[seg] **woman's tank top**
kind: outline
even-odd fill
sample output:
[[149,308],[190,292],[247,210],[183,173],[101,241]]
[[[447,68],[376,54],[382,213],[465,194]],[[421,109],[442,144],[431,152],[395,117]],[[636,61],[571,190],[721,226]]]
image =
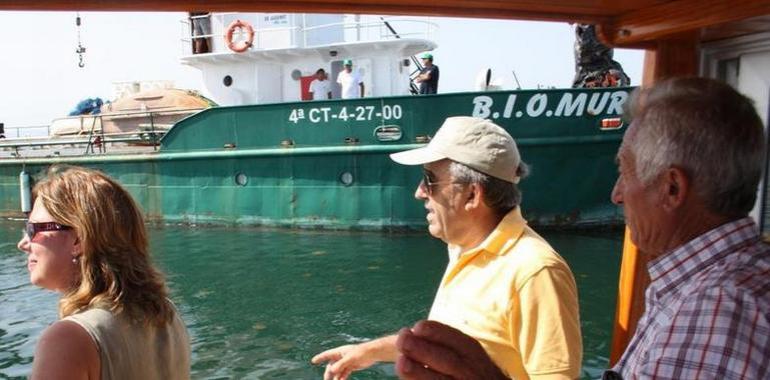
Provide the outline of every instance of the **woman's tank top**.
[[95,308],[63,318],[76,323],[87,331],[97,345],[101,363],[101,380],[132,379],[190,379],[190,340],[183,322],[176,311],[170,323],[161,327],[151,324],[144,324],[140,322],[133,322],[124,314],[113,315],[109,310]]

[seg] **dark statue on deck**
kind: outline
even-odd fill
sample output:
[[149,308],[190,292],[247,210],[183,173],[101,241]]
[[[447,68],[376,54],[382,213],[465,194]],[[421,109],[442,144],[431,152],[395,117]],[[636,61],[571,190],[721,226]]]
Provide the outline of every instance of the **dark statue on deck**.
[[630,80],[618,62],[613,60],[613,49],[601,43],[597,38],[594,25],[576,24],[575,58],[576,72],[572,87],[577,88],[608,87],[630,86]]

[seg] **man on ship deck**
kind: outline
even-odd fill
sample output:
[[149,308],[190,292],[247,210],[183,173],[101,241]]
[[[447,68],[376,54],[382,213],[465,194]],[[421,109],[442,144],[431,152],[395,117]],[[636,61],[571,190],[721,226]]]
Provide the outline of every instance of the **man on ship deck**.
[[[766,149],[762,123],[751,101],[726,84],[705,78],[680,78],[665,81],[634,94],[629,112],[633,119],[617,155],[620,175],[612,192],[612,201],[623,207],[631,238],[648,261],[647,267],[651,281],[645,295],[645,311],[638,323],[633,337],[618,363],[602,375],[605,380],[632,379],[770,379],[770,301],[770,246],[761,239],[757,225],[749,214],[757,198],[757,188],[763,172]],[[486,378],[484,368],[498,362],[494,356],[488,357],[474,339],[449,326],[423,321],[411,329],[402,329],[397,342],[400,352],[396,370],[404,379],[469,378]]]
[[421,57],[423,64],[423,68],[420,73],[414,80],[419,83],[419,94],[436,94],[437,92],[439,77],[439,67],[433,64],[433,55],[429,53],[424,53]]
[[313,100],[323,100],[332,99],[331,84],[324,69],[319,67],[315,74],[315,79],[310,83],[309,87],[309,91]]
[[352,60],[348,59],[343,61],[343,70],[338,73],[337,82],[341,87],[341,99],[348,99],[363,98],[365,93],[365,88],[362,76],[358,70],[353,70],[353,65]]
[[[521,193],[518,187],[519,180],[527,174],[526,166],[521,160],[515,142],[505,130],[487,120],[468,117],[453,117],[447,119],[427,146],[391,155],[394,161],[408,165],[423,165],[423,179],[416,189],[415,198],[424,202],[430,234],[448,243],[449,261],[428,318],[451,325],[477,339],[495,364],[488,366],[481,378],[488,379],[573,379],[579,376],[582,352],[576,284],[567,263],[541,237],[528,227],[520,212]],[[328,362],[323,379],[345,379],[354,371],[366,368],[378,362],[397,360],[396,334],[359,344],[342,346],[318,354],[311,361],[316,364]]]

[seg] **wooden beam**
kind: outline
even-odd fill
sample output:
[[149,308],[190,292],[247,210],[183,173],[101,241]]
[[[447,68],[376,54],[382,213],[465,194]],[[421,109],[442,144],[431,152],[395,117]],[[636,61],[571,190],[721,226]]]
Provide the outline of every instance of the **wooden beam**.
[[667,40],[660,40],[655,42],[656,50],[648,50],[645,55],[643,78],[643,85],[649,85],[660,80],[676,76],[694,76],[698,75],[698,55],[697,42],[698,34],[694,32],[677,36],[677,39]]
[[685,31],[694,31],[706,27],[764,15],[770,15],[770,0],[628,0],[617,2],[598,0],[437,0],[422,3],[411,0],[168,0],[16,0],[12,1],[0,1],[0,10],[141,11],[289,12],[302,13],[344,13],[437,16],[452,16],[474,18],[513,19],[597,24],[600,39],[608,45],[636,48],[649,48],[643,43],[663,38]]
[[[545,21],[593,23],[608,23],[612,13],[620,13],[619,9],[604,5],[600,2],[592,1],[585,5],[579,2],[567,0],[540,1],[530,0],[487,0],[479,1],[457,0],[438,0],[427,3],[422,3],[411,0],[360,0],[356,1],[342,0],[234,0],[225,1],[213,0],[208,1],[198,0],[82,0],[78,1],[56,0],[18,0],[16,1],[0,1],[0,10],[53,11],[75,10],[80,11],[161,11],[264,12],[318,13],[342,13],[462,17],[475,18],[514,19]],[[652,0],[637,0],[637,2],[647,3]]]
[[600,38],[606,43],[612,46],[637,46],[641,43],[654,40],[667,39],[682,32],[697,31],[702,28],[764,15],[770,15],[770,1],[744,0],[676,0],[662,3],[658,5],[640,8],[617,16],[611,22],[602,24]]

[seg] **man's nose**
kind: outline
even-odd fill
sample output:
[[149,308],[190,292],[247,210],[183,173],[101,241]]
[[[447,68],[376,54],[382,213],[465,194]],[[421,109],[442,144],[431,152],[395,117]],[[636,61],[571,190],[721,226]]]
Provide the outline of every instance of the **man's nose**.
[[428,196],[425,185],[423,180],[420,180],[414,194],[414,197],[419,200],[423,200],[427,199]]

